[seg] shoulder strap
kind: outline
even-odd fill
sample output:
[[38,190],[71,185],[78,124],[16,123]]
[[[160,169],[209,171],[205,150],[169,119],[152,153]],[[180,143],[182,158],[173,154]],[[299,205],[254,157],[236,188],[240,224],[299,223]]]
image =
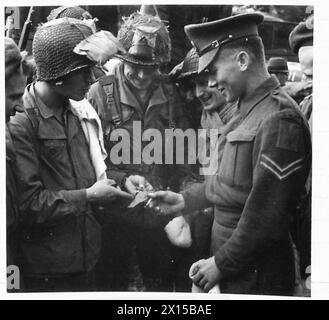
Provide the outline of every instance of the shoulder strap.
[[119,95],[116,80],[114,75],[107,75],[102,77],[98,80],[100,85],[103,90],[103,96],[105,99],[106,104],[105,105],[106,115],[105,117],[107,121],[111,121],[115,126],[119,126],[121,123],[121,113],[119,110]]
[[38,108],[36,107],[32,107],[30,108],[25,108],[25,112],[27,116],[31,123],[33,132],[33,139],[35,143],[36,150],[39,157],[39,150],[38,135],[38,131],[40,120],[40,112]]

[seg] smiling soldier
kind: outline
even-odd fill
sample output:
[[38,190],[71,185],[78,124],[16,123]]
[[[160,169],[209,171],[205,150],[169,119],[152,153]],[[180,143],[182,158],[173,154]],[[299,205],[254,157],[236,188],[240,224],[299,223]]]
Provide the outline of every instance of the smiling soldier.
[[[188,173],[185,165],[165,164],[165,152],[161,153],[160,163],[153,161],[151,157],[142,151],[148,142],[139,147],[138,135],[133,131],[137,123],[141,130],[141,135],[149,129],[154,129],[161,133],[159,139],[154,138],[153,143],[165,150],[165,130],[174,128],[187,129],[189,124],[182,110],[180,99],[173,84],[160,70],[162,66],[170,61],[171,44],[167,29],[158,17],[137,12],[124,19],[117,37],[127,53],[118,55],[116,59],[112,59],[105,65],[109,71],[107,75],[98,79],[91,87],[87,97],[91,104],[95,107],[102,122],[105,145],[109,155],[114,148],[115,142],[111,141],[111,134],[122,129],[129,134],[130,147],[123,151],[130,155],[128,163],[116,163],[111,156],[107,158],[107,167],[117,175],[137,174],[145,177],[154,188],[170,188],[178,191],[181,178]],[[132,289],[128,284],[129,276],[129,260],[132,256],[130,247],[137,242],[137,256],[146,289],[152,291],[173,291],[173,271],[175,260],[172,253],[173,249],[170,244],[163,229],[165,225],[163,217],[159,218],[149,212],[146,218],[152,219],[152,227],[139,226],[143,229],[138,232],[137,239],[130,239],[138,227],[135,223],[129,232],[128,225],[123,219],[125,209],[117,209],[116,214],[111,216],[113,220],[107,223],[108,227],[106,232],[108,239],[103,241],[103,263],[98,266],[102,269],[104,277],[100,281],[100,286],[105,289],[116,290],[139,290],[139,285],[134,285]],[[108,268],[115,271],[109,273]],[[130,212],[128,219],[133,216]]]
[[159,191],[150,195],[153,199],[151,206],[156,210],[165,214],[183,210],[187,213],[194,209],[205,207],[210,205],[214,205],[214,218],[211,237],[211,258],[196,261],[193,282],[202,288],[207,292],[219,282],[222,293],[230,293],[289,295],[293,294],[294,282],[294,259],[289,231],[292,215],[309,172],[311,159],[310,147],[311,143],[308,125],[292,100],[281,88],[277,79],[269,75],[265,63],[263,44],[258,34],[257,25],[263,21],[263,16],[259,14],[243,14],[208,23],[185,26],[185,31],[199,53],[199,73],[208,68],[209,73],[208,84],[212,87],[216,87],[229,103],[238,99],[238,105],[241,115],[241,121],[237,127],[226,135],[226,140],[218,174],[211,177],[203,184],[195,185],[180,194],[167,191]]

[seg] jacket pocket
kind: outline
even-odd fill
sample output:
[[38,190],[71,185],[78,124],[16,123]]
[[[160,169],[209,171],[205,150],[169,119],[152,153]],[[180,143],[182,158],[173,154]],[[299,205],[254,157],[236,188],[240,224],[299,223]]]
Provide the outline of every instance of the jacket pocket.
[[22,228],[21,237],[21,244],[20,248],[22,260],[22,265],[24,273],[32,275],[43,274],[51,275],[80,272],[85,272],[89,265],[94,265],[98,258],[100,243],[99,239],[100,233],[99,224],[95,221],[84,223],[83,219],[83,215],[77,217],[73,215],[69,215],[57,223],[49,225],[35,226],[26,226]]
[[40,139],[40,153],[48,159],[53,159],[53,160],[61,156],[66,149],[67,144],[67,140],[65,139]]
[[255,136],[255,132],[247,130],[237,130],[229,133],[226,137],[227,141],[224,148],[223,157],[220,166],[220,176],[226,184],[233,186],[250,187],[252,183],[252,160],[253,144]]

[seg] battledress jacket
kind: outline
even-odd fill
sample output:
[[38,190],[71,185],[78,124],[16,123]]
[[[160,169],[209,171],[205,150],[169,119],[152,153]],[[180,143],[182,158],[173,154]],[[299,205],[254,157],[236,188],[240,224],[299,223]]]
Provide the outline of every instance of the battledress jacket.
[[98,259],[100,248],[100,227],[93,215],[93,210],[87,202],[85,189],[96,182],[96,177],[90,158],[88,145],[78,118],[72,112],[69,107],[64,112],[65,120],[58,119],[34,92],[34,84],[27,87],[23,96],[25,108],[35,108],[38,120],[36,126],[26,113],[16,114],[8,124],[12,137],[16,153],[16,166],[20,176],[18,180],[20,215],[20,265],[25,276],[39,277],[62,276],[70,274],[87,272],[92,270]]
[[281,89],[277,80],[271,77],[256,89],[252,97],[247,101],[239,101],[239,107],[242,118],[240,124],[225,136],[226,140],[218,174],[211,177],[203,184],[195,185],[182,193],[186,204],[186,213],[194,208],[214,205],[214,219],[211,238],[211,250],[222,277],[220,283],[221,291],[225,293],[271,294],[292,295],[294,282],[294,264],[289,227],[296,204],[307,178],[311,163],[311,144],[309,128],[306,121],[291,98]]

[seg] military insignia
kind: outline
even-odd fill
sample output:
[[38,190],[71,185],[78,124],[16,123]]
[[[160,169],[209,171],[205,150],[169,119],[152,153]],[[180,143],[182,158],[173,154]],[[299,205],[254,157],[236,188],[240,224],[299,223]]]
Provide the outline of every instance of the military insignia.
[[299,170],[303,167],[303,160],[302,158],[292,162],[284,167],[281,166],[269,157],[263,154],[261,156],[260,165],[264,168],[269,171],[273,174],[281,181],[287,178]]
[[285,120],[280,120],[279,124],[278,139],[277,137],[276,147],[282,149],[298,152],[299,139],[300,135],[300,127],[298,124]]

